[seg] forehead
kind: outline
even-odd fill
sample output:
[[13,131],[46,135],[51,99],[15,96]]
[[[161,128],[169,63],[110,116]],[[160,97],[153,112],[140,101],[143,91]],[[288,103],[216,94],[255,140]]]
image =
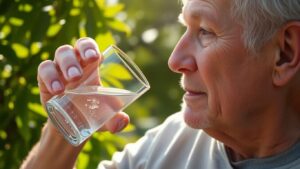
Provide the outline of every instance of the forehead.
[[182,0],[183,4],[182,12],[184,16],[180,19],[193,18],[204,18],[208,19],[212,21],[220,22],[220,19],[224,19],[230,15],[231,1],[232,0]]
[[231,1],[233,0],[182,0],[183,4],[183,9],[184,9],[188,7],[196,7],[205,6],[209,6],[215,9],[216,10],[221,12],[230,11]]

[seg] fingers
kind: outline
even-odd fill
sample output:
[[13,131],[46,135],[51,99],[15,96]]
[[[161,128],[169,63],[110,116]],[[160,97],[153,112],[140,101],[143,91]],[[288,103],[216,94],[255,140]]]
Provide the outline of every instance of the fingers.
[[126,113],[122,112],[117,113],[110,121],[109,121],[99,130],[102,131],[109,131],[113,133],[119,132],[125,128],[129,123],[130,121],[129,117]]
[[38,80],[39,86],[42,92],[48,92],[52,94],[56,94],[61,92],[64,90],[64,86],[62,82],[63,81],[60,76],[58,70],[57,71],[56,66],[53,61],[48,60],[41,63],[38,68]]
[[[38,80],[39,86],[41,93],[41,99],[43,104],[45,102],[54,95],[60,94],[62,92],[67,88],[74,86],[78,86],[85,79],[81,77],[87,78],[93,70],[91,69],[96,69],[97,63],[94,61],[100,60],[101,56],[97,44],[93,39],[89,38],[80,38],[76,43],[74,47],[69,45],[64,45],[57,48],[53,61],[49,60],[43,62],[39,65],[38,72]],[[84,79],[80,82],[79,79]],[[96,65],[92,67],[92,64]]]
[[100,54],[97,43],[92,39],[87,37],[77,40],[75,45],[75,49],[78,54],[79,54],[81,59],[85,62],[89,62],[98,60],[101,54]]
[[65,79],[68,81],[76,80],[80,78],[82,74],[82,69],[78,59],[77,58],[75,51],[72,46],[68,45],[63,45],[56,50],[55,55],[54,61],[56,62],[59,67]]

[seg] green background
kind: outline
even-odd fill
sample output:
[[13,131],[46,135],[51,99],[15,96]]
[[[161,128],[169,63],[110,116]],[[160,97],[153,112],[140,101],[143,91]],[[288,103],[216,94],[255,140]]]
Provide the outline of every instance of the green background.
[[109,159],[114,152],[123,148],[126,143],[135,141],[148,129],[159,124],[169,115],[179,110],[182,92],[179,86],[179,75],[171,72],[167,65],[168,57],[183,31],[182,27],[177,22],[177,17],[181,9],[180,0],[153,0],[149,1],[133,0],[111,1],[98,0],[0,0],[0,169],[17,169],[26,155],[39,138],[41,129],[47,118],[46,112],[40,104],[36,76],[39,63],[48,59],[53,59],[53,54],[56,48],[63,44],[74,44],[77,38],[88,36],[96,40],[102,51],[110,44],[116,44],[128,54],[139,66],[145,74],[151,85],[151,89],[144,95],[125,110],[131,118],[131,124],[121,133],[114,135],[107,132],[94,134],[92,138],[85,146],[78,159],[77,168],[95,168],[100,160]]

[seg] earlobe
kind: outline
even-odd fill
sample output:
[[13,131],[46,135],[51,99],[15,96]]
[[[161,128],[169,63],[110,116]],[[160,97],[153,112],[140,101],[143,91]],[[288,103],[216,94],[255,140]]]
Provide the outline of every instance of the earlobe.
[[277,52],[276,53],[275,61],[273,75],[273,81],[274,85],[279,86],[283,86],[289,83],[289,82],[295,75],[299,70],[300,66],[300,22],[293,22],[286,24],[280,31],[278,35],[279,43],[279,48]]

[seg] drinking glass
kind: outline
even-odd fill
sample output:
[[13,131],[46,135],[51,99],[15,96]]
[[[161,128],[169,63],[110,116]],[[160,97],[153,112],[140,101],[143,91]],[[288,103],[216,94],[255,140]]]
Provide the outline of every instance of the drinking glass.
[[68,84],[63,94],[55,96],[46,103],[46,109],[49,117],[52,122],[69,142],[76,147],[89,137],[102,126],[118,112],[121,111],[138,98],[150,88],[150,86],[147,80],[141,71],[129,57],[116,46],[112,45],[102,53],[103,58],[100,60],[88,65],[83,68],[84,74],[82,78],[75,82]]

